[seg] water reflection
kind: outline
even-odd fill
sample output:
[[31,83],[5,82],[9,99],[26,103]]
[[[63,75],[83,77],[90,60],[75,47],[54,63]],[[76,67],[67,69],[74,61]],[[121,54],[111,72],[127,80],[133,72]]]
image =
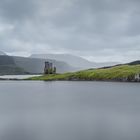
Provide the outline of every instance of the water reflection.
[[140,88],[139,84],[123,83],[90,82],[30,82],[25,81],[21,82],[13,81],[0,81],[0,140],[119,140],[140,140],[140,134],[139,132],[140,128],[140,96],[139,92]]

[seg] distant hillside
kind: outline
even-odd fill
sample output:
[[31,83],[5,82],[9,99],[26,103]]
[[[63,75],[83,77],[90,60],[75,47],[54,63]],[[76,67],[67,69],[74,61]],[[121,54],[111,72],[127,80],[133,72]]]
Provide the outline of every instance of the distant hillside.
[[138,61],[134,61],[126,64],[130,65],[139,65],[140,64],[140,60],[136,60]]
[[91,62],[81,57],[69,54],[33,54],[29,57],[34,58],[41,58],[50,59],[54,59],[56,60],[65,62],[70,65],[79,69],[80,71],[80,69],[95,68],[100,67],[114,65],[119,63],[115,62],[111,62],[101,63]]
[[94,64],[91,62],[87,60],[80,57],[68,54],[35,54],[31,55],[31,58],[41,58],[50,59],[54,59],[56,60],[65,62],[74,67],[87,68],[92,67],[90,66],[94,67]]
[[[50,75],[46,75],[38,77],[29,78],[29,80],[43,80],[47,81],[52,80],[78,80],[85,81],[83,80],[94,81],[125,81],[140,81],[140,65],[119,65],[121,66],[116,66],[108,68],[92,69],[81,71],[70,73],[58,74]],[[136,75],[139,75],[139,79],[135,78]]]
[[4,55],[0,55],[0,75],[5,75],[9,74],[7,75],[20,74],[25,74],[28,72],[23,71],[25,70],[21,68],[16,65],[14,59],[12,57]]
[[[56,65],[57,71],[58,72],[60,73],[73,71],[77,70],[73,67],[64,62],[48,59],[29,58],[25,57],[20,57],[4,55],[0,55],[0,73],[1,75],[6,74],[27,74],[25,73],[36,74],[43,73],[44,71],[44,62],[47,61],[52,62],[55,67]],[[3,54],[5,53],[0,53]]]
[[0,50],[0,55],[6,55],[6,53],[5,53],[1,51]]
[[0,66],[0,75],[17,75],[28,74],[28,72],[26,72],[21,68],[14,66],[6,65],[4,66]]
[[0,65],[9,65],[16,66],[14,59],[12,57],[5,55],[0,55]]
[[59,61],[49,59],[45,59],[31,58],[21,57],[17,57],[13,56],[14,62],[15,60],[16,65],[24,69],[28,72],[33,73],[43,73],[44,71],[44,62],[47,61],[52,62],[55,67],[56,65],[57,71],[58,73],[69,72],[69,71],[73,71],[76,69],[72,67],[67,64],[67,63]]

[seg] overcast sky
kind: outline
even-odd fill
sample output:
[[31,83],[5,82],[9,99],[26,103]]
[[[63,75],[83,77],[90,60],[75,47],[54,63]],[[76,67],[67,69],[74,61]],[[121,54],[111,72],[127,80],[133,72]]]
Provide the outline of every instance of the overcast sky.
[[77,55],[82,56],[92,61],[132,61],[136,59],[140,59],[140,0],[0,0],[0,50],[15,55],[24,55],[28,56],[32,53],[69,53]]

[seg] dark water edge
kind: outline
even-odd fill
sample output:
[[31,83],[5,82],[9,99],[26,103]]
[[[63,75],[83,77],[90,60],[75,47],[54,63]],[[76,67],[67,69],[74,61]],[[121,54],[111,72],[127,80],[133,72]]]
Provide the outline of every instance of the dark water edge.
[[34,81],[0,81],[0,140],[68,140],[140,140],[140,91],[140,87],[138,83],[130,83],[108,82],[86,82],[82,81],[78,82],[74,81],[56,81],[52,82]]
[[1,80],[9,81],[7,80],[14,81],[25,81],[23,80],[31,81],[29,80],[34,81],[75,81],[79,82],[81,81],[88,82],[92,81],[93,82],[130,82],[139,83],[140,81],[140,80],[136,79],[133,79],[129,80],[125,78],[115,79],[98,79],[100,80],[96,79],[81,79],[75,78],[65,79],[61,79],[47,80],[36,79],[32,79],[32,77],[42,76],[40,75],[3,75],[5,76],[0,76],[0,80],[3,81]]
[[130,81],[116,80],[83,80],[79,79],[75,80],[76,79],[64,80],[66,79],[62,80],[34,80],[28,79],[24,78],[26,79],[11,78],[0,78],[0,81],[37,81],[52,82],[63,82],[61,81],[66,82],[66,81],[69,82],[109,82],[113,83],[111,82],[116,83],[114,82],[119,83],[117,82],[124,83],[140,83],[140,81]]

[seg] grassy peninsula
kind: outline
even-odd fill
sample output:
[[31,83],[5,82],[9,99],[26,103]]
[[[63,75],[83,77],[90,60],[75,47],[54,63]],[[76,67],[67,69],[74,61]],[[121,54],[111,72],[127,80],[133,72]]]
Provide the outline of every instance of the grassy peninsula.
[[83,80],[88,81],[135,81],[135,76],[136,74],[140,74],[140,65],[117,65],[119,66],[108,67],[104,68],[92,69],[85,70],[71,73],[58,74],[44,75],[37,77],[28,78],[28,80],[44,80],[44,81],[66,80],[85,81]]

